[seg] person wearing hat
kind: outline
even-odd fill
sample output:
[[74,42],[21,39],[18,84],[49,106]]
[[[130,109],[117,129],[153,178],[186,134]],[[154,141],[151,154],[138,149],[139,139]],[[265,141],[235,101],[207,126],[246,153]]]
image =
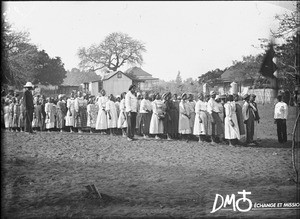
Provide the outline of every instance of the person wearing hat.
[[212,136],[211,141],[212,139],[212,144],[215,144],[217,141],[218,139],[222,144],[223,140],[222,138],[224,134],[224,129],[220,115],[219,117],[220,110],[216,101],[215,102],[216,95],[215,91],[211,91],[210,94],[210,98],[207,104],[207,110],[211,117],[212,125]]
[[250,101],[249,103],[250,97],[250,95],[249,94],[245,94],[243,97],[244,101],[243,108],[242,108],[244,123],[246,126],[246,144],[252,146],[256,144],[253,141],[254,132],[254,128],[255,114],[252,107],[250,105]]
[[134,134],[136,125],[137,107],[137,97],[135,96],[136,86],[137,85],[130,85],[129,90],[126,95],[125,98],[126,115],[127,125],[127,139],[130,141],[132,141],[134,137]]
[[24,87],[25,89],[23,96],[23,100],[25,111],[25,127],[24,131],[28,133],[33,133],[32,125],[34,108],[33,98],[32,91],[34,87],[32,83],[31,82],[27,82]]
[[181,96],[181,100],[179,106],[179,120],[178,129],[178,133],[182,135],[183,138],[186,138],[187,142],[189,139],[189,135],[191,134],[190,121],[189,122],[190,116],[189,108],[187,105],[187,94],[185,93],[184,92]]
[[275,106],[274,111],[274,117],[275,121],[274,121],[277,126],[277,131],[278,141],[279,143],[283,143],[287,142],[287,133],[286,120],[288,116],[288,106],[283,100],[282,95],[278,95],[277,98],[278,101]]

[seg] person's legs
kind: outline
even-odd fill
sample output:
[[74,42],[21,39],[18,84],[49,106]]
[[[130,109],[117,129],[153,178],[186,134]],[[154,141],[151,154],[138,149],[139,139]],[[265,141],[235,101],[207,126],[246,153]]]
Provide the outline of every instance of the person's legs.
[[282,120],[280,119],[276,119],[277,130],[278,142],[281,143],[283,142],[282,129]]
[[286,120],[283,120],[282,123],[282,129],[281,127],[282,131],[281,129],[282,133],[282,137],[283,143],[287,142],[287,133]]

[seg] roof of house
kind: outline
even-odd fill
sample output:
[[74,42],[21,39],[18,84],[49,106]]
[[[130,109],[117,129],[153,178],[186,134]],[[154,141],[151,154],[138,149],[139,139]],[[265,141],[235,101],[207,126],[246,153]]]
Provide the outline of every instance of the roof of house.
[[138,67],[134,67],[127,69],[124,73],[128,75],[130,75],[130,74],[136,77],[137,79],[142,80],[158,80],[158,78],[153,78],[151,74],[148,73],[142,69]]
[[82,71],[72,72],[68,71],[64,80],[62,84],[62,86],[78,86],[83,83],[87,83],[95,81],[97,81],[101,80],[101,76],[100,76],[93,72],[80,72]]
[[112,77],[118,73],[122,73],[124,75],[128,77],[132,80],[134,80],[134,78],[129,75],[126,74],[121,71],[114,71],[116,72],[112,72],[104,74],[103,79],[103,81],[106,80],[110,79]]

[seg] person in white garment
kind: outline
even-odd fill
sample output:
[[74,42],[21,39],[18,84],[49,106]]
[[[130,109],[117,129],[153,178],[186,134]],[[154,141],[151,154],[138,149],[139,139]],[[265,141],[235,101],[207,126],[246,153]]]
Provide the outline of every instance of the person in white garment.
[[98,98],[97,104],[98,106],[98,112],[96,124],[96,130],[100,130],[101,135],[102,134],[106,134],[107,128],[108,128],[107,119],[106,104],[108,100],[108,96],[107,98],[105,90],[101,90],[100,94],[102,95]]
[[114,98],[113,94],[110,94],[106,103],[107,121],[108,128],[110,131],[110,135],[114,135],[115,134],[115,130],[117,127],[117,121],[118,119],[117,114],[117,110],[114,102]]
[[240,137],[240,134],[239,129],[236,112],[236,105],[234,101],[233,100],[233,95],[229,95],[227,99],[227,101],[224,106],[225,110],[225,117],[224,121],[225,133],[224,132],[225,138],[229,141],[229,145],[232,146],[233,144],[233,140],[238,139],[239,141]]
[[126,134],[127,124],[126,115],[125,98],[126,92],[124,92],[121,94],[120,109],[120,113],[118,118],[117,127],[122,130],[122,136],[124,137],[128,136]]
[[127,140],[131,141],[134,140],[134,134],[136,126],[137,108],[137,99],[135,91],[136,91],[136,85],[130,85],[129,90],[125,96],[126,117],[127,123]]
[[288,116],[288,108],[287,104],[283,101],[283,99],[281,95],[278,95],[277,98],[278,101],[275,106],[274,111],[274,117],[275,121],[274,121],[277,126],[277,131],[278,141],[279,143],[283,143],[287,142],[287,133],[286,120]]

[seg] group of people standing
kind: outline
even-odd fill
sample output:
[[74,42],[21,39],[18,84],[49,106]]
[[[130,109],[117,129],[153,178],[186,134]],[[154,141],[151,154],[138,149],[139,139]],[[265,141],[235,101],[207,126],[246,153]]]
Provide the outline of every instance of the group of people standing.
[[[34,130],[41,131],[66,131],[82,133],[87,130],[93,133],[108,134],[114,135],[120,133],[130,141],[134,140],[134,135],[140,135],[146,138],[152,137],[156,139],[165,138],[169,140],[181,138],[188,141],[195,137],[200,142],[207,141],[213,144],[226,142],[230,145],[240,144],[241,136],[246,135],[246,144],[253,145],[257,144],[256,139],[256,127],[260,120],[259,114],[254,94],[243,96],[243,105],[239,103],[240,98],[237,94],[231,95],[218,95],[213,91],[208,94],[200,93],[196,102],[193,95],[184,93],[180,96],[167,92],[161,95],[159,94],[137,93],[135,84],[130,86],[128,92],[124,92],[119,96],[115,97],[111,94],[107,96],[105,90],[101,91],[98,97],[85,95],[80,91],[71,93],[67,99],[65,95],[59,95],[57,99],[38,96],[33,97],[31,91],[33,85],[29,82],[24,86],[26,90],[22,98],[6,98],[3,111],[4,113],[5,129],[23,131],[34,134]],[[280,101],[275,107],[275,117],[280,135],[280,142],[286,142],[286,132],[283,127],[287,116],[287,107]],[[286,110],[282,117],[283,106]]]

